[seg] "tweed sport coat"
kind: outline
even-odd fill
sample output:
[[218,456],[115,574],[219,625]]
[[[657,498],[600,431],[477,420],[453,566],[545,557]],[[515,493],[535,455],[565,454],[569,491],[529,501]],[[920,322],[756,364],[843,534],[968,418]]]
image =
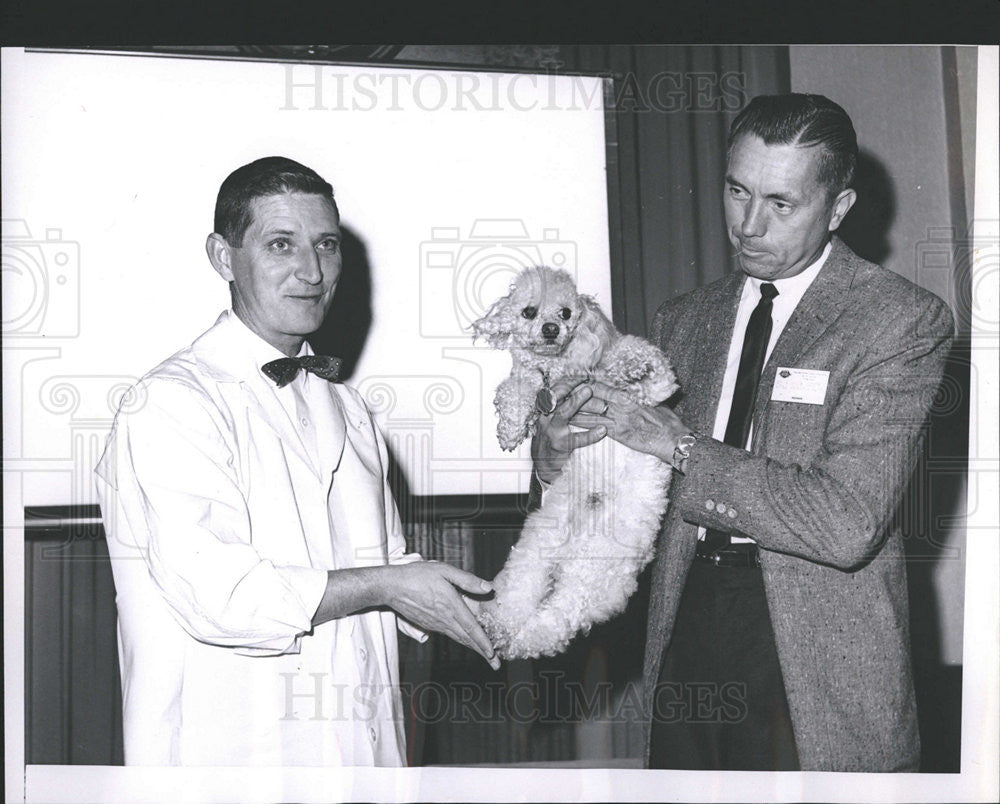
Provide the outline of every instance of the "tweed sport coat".
[[[941,380],[953,330],[952,314],[941,300],[890,271],[861,259],[835,236],[829,259],[796,308],[763,370],[755,408],[753,444],[749,452],[703,437],[692,447],[684,476],[676,474],[653,568],[644,675],[645,710],[656,716],[655,684],[696,545],[697,525],[735,530],[758,541],[763,577],[802,770],[861,771],[917,770],[919,742],[909,649],[908,608],[902,534],[887,527],[914,465],[932,401]],[[672,359],[682,388],[675,410],[691,429],[711,435],[744,274],[737,272],[660,306],[650,336]],[[770,400],[778,368],[802,368],[830,372],[823,405]],[[649,732],[647,728],[644,755],[649,763]]]

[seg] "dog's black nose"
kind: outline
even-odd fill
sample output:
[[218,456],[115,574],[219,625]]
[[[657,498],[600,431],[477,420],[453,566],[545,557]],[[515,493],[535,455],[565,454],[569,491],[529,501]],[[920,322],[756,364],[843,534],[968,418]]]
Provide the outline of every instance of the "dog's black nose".
[[542,334],[545,339],[550,340],[554,340],[558,335],[560,330],[559,325],[551,322],[548,322],[542,325]]

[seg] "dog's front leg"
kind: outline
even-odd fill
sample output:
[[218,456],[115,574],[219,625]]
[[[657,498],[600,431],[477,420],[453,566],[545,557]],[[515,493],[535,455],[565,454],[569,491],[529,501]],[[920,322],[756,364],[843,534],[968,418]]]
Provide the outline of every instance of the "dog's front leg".
[[517,633],[532,616],[542,601],[551,591],[552,579],[552,561],[537,544],[538,538],[545,539],[547,534],[539,531],[539,523],[529,519],[526,529],[527,533],[523,533],[519,544],[514,545],[503,569],[493,580],[495,593],[493,599],[483,602],[477,617],[503,658],[521,658],[524,654],[519,654],[511,643]]
[[621,338],[604,354],[597,374],[603,375],[610,384],[628,391],[639,404],[656,405],[673,395],[679,387],[669,362],[661,350],[644,340],[627,334]]
[[532,376],[517,373],[507,378],[498,386],[494,401],[498,417],[497,436],[501,447],[505,450],[511,451],[515,449],[528,437],[533,434],[537,413],[535,406],[536,393],[541,386],[541,378],[536,379]]

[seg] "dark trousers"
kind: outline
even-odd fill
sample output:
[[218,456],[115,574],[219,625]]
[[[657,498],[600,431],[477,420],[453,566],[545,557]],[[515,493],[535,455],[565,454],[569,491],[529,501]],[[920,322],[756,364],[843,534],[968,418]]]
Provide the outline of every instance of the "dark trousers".
[[717,770],[799,770],[798,758],[760,570],[754,567],[718,567],[696,558],[690,570],[681,599],[671,641],[664,655],[654,702],[650,764],[652,768]]

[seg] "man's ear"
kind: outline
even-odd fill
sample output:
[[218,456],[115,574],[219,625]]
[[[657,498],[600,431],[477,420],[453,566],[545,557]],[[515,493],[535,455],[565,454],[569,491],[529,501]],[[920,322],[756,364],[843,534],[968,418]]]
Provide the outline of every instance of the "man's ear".
[[206,252],[213,267],[224,280],[230,283],[234,281],[234,276],[232,270],[232,255],[230,246],[220,234],[214,232],[208,235],[206,242]]
[[857,198],[855,190],[849,188],[842,191],[836,198],[833,204],[833,212],[828,227],[829,232],[835,231],[840,225],[847,214],[853,206]]

